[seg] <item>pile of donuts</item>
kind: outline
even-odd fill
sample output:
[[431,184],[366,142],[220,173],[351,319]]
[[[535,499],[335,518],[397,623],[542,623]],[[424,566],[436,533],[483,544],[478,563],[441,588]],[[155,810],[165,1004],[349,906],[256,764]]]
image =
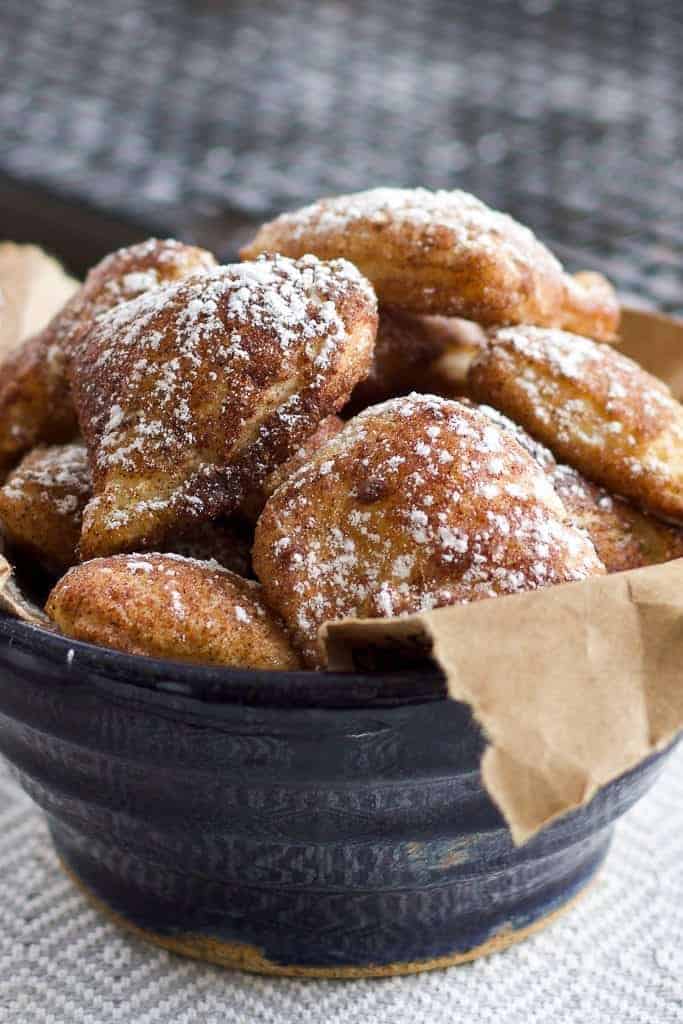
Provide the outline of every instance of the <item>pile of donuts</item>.
[[49,590],[45,608],[56,629],[69,636],[136,654],[259,669],[325,668],[320,629],[328,620],[395,616],[526,591],[683,557],[683,409],[664,385],[618,351],[619,306],[611,284],[596,272],[568,273],[529,229],[465,193],[382,188],[319,201],[264,225],[233,265],[219,266],[209,252],[172,240],[151,240],[116,252],[101,261],[51,322],[6,359],[0,377],[0,519],[7,549],[16,562],[40,566]]

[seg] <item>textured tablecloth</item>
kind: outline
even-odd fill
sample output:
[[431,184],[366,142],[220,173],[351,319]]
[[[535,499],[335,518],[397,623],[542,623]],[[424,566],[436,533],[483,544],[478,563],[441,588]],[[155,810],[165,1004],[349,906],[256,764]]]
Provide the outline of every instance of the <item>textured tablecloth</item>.
[[96,913],[62,872],[52,851],[43,819],[5,771],[0,770],[0,1021],[4,1024],[242,1024],[250,1022],[325,1024],[487,1024],[671,1024],[683,1021],[683,746],[679,747],[652,791],[618,825],[616,838],[601,876],[583,900],[548,930],[507,951],[466,966],[395,979],[330,982],[262,978],[183,960],[127,935]]

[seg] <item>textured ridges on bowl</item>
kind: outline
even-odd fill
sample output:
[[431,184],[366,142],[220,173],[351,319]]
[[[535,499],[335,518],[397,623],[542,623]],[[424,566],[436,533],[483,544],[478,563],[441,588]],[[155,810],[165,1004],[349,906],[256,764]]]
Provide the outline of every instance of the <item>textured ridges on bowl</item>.
[[[111,919],[114,923],[141,938],[178,954],[228,967],[265,975],[336,979],[354,979],[372,977],[387,977],[417,973],[459,965],[501,951],[545,928],[570,909],[583,894],[590,883],[591,878],[556,909],[519,927],[506,923],[485,941],[469,949],[431,958],[412,961],[404,960],[391,963],[371,963],[363,965],[305,965],[275,962],[266,958],[261,950],[254,946],[239,942],[227,942],[197,934],[165,934],[138,927],[131,918],[123,917],[95,895],[60,857],[61,864],[66,873],[98,911]],[[597,861],[596,870],[600,865],[602,857]]]
[[236,703],[212,703],[120,682],[106,655],[86,670],[76,661],[54,660],[52,644],[35,631],[36,642],[0,642],[0,751],[11,761],[25,789],[46,812],[57,851],[69,870],[111,911],[176,951],[272,973],[344,976],[406,972],[455,962],[513,941],[570,901],[592,877],[608,846],[613,822],[649,786],[663,759],[657,756],[601,791],[589,805],[561,819],[522,847],[515,847],[499,813],[483,788],[478,766],[484,742],[465,704],[440,700],[369,707],[242,706]]
[[[364,886],[350,884],[331,890],[312,884],[283,884],[277,877],[267,878],[269,862],[287,863],[287,874],[299,874],[311,849],[282,844],[276,852],[260,854],[264,876],[259,884],[222,880],[218,865],[206,865],[203,872],[192,874],[179,862],[173,868],[149,851],[144,859],[127,847],[94,840],[51,821],[52,837],[61,859],[86,888],[120,916],[146,932],[205,948],[249,946],[261,951],[262,961],[285,968],[319,967],[334,971],[340,968],[392,965],[467,954],[502,932],[517,931],[557,910],[584,888],[605,856],[611,833],[610,827],[552,854],[497,868],[483,861],[455,880],[401,886],[385,860],[381,885],[368,878]],[[358,860],[384,859],[377,843],[356,853]]]

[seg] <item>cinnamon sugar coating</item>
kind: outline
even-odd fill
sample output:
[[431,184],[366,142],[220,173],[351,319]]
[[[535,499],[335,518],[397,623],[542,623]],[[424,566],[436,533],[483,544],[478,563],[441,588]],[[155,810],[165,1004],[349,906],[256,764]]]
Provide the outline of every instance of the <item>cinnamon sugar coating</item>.
[[49,326],[52,342],[69,351],[76,339],[80,330],[98,316],[159,286],[180,282],[190,276],[211,272],[216,266],[216,259],[209,251],[171,239],[150,239],[116,251],[104,258],[90,270],[83,285]]
[[91,495],[90,473],[84,447],[79,443],[36,448],[28,454],[10,474],[0,490],[0,522],[4,533],[10,543],[32,557],[49,572],[60,573],[73,564],[80,533],[83,510]]
[[468,380],[473,397],[500,409],[550,448],[555,455],[613,493],[627,497],[644,510],[672,521],[683,523],[683,409],[665,385],[615,349],[566,332],[524,326],[493,331],[489,344],[479,355],[470,369]]
[[615,334],[619,319],[618,303],[611,285],[599,274],[585,272],[573,276],[565,272],[556,258],[528,229],[505,214],[492,210],[473,196],[460,191],[431,191],[424,189],[379,188],[365,192],[322,199],[310,206],[284,214],[262,226],[240,255],[249,259],[264,251],[277,251],[296,258],[310,251],[322,258],[344,257],[355,263],[373,284],[380,302],[413,313],[462,317],[486,325],[527,323],[561,327],[607,340]]
[[80,548],[84,558],[156,545],[185,525],[235,511],[274,468],[289,458],[325,417],[339,410],[369,367],[377,324],[376,299],[370,285],[352,265],[342,260],[325,263],[311,256],[298,261],[279,256],[225,267],[174,286],[155,289],[104,314],[81,333],[70,360],[71,383],[92,467],[95,496],[85,510]]
[[0,369],[0,475],[11,467],[24,452],[41,443],[52,444],[71,440],[77,432],[77,422],[67,378],[66,359],[71,343],[82,327],[120,302],[127,301],[162,283],[177,281],[191,274],[212,269],[215,265],[215,258],[204,250],[169,239],[164,240],[151,239],[108,255],[90,271],[84,283],[44,330],[27,341],[5,361]]
[[514,439],[478,411],[437,397],[413,394],[368,409],[353,420],[271,496],[257,525],[253,554],[254,566],[270,605],[282,616],[307,664],[315,667],[324,664],[317,632],[326,621],[347,617],[378,617],[398,615],[542,587],[605,572],[588,537],[568,523],[567,514],[545,473]]
[[124,555],[90,561],[71,569],[54,588],[45,609],[63,634],[128,653],[193,662],[264,669],[296,669],[300,664],[283,627],[263,603],[260,586],[235,574],[213,562],[202,562],[176,555],[155,553]]
[[538,463],[547,474],[575,526],[586,531],[594,545],[598,555],[609,573],[623,571],[661,563],[683,557],[683,530],[664,523],[640,510],[624,499],[615,496],[587,479],[572,467],[558,463],[549,449],[535,440],[520,426],[489,406],[479,405],[478,409],[504,430],[508,430]]
[[50,343],[50,335],[48,328],[26,341],[7,358],[0,367],[0,480],[17,463],[21,456],[39,444],[58,444],[70,441],[76,436],[78,427],[66,375],[65,356],[59,347]]
[[[60,574],[78,561],[77,551],[82,525],[83,510],[92,496],[92,482],[85,446],[80,443],[37,448],[29,453],[10,474],[0,490],[0,527],[10,543],[17,549],[32,557],[50,573]],[[202,560],[212,559],[240,575],[248,576],[252,573],[250,553],[252,538],[244,525],[221,520],[192,524],[189,533],[169,536],[162,550]]]

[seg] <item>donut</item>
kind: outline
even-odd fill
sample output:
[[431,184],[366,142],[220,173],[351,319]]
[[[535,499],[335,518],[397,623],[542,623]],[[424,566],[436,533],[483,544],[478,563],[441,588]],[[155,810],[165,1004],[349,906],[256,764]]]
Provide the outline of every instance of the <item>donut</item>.
[[91,479],[85,449],[81,443],[36,448],[28,454],[10,474],[0,490],[0,520],[4,534],[11,545],[33,558],[47,571],[58,575],[75,563],[83,510],[91,495]]
[[211,272],[216,266],[216,259],[209,251],[171,239],[151,239],[116,251],[107,256],[90,270],[82,287],[52,322],[49,328],[52,342],[68,351],[76,340],[79,331],[100,315],[161,285],[179,282],[190,276]]
[[662,563],[683,557],[683,530],[660,521],[588,480],[570,466],[557,465],[553,475],[553,484],[556,492],[563,502],[573,523],[588,533],[601,560],[609,573],[624,571]]
[[282,617],[307,664],[314,668],[325,664],[317,633],[325,621],[349,617],[378,617],[398,615],[529,590],[605,572],[587,535],[572,526],[546,475],[515,439],[476,410],[438,397],[413,394],[364,410],[272,494],[256,526],[252,563],[271,607]]
[[46,330],[26,341],[7,358],[0,368],[0,479],[5,478],[8,472],[24,454],[39,444],[60,444],[70,441],[76,436],[78,428],[77,419],[71,398],[66,374],[65,359],[62,349],[49,343],[50,333]]
[[376,300],[370,284],[346,261],[323,262],[312,256],[296,261],[280,256],[224,267],[173,286],[154,289],[101,315],[81,332],[70,359],[70,381],[93,472],[94,497],[85,509],[80,546],[82,559],[156,546],[190,524],[234,512],[274,468],[289,458],[325,417],[343,407],[356,383],[368,372],[377,326]]
[[260,585],[237,575],[213,562],[199,561],[171,554],[128,554],[97,559],[72,568],[54,587],[46,604],[47,613],[64,635],[129,653],[184,661],[262,669],[296,669],[300,663],[281,624],[263,603]]
[[683,530],[666,524],[643,512],[625,500],[611,494],[606,490],[590,481],[572,467],[558,463],[549,449],[535,440],[520,426],[490,406],[480,405],[476,407],[502,429],[509,431],[547,474],[564,505],[574,526],[587,532],[608,573],[624,571],[661,563],[683,556]]
[[160,284],[180,280],[188,275],[212,269],[215,265],[215,258],[204,250],[172,240],[151,240],[120,250],[106,257],[90,271],[84,283],[44,329],[11,354],[0,369],[0,475],[4,476],[23,454],[38,444],[55,444],[71,440],[77,432],[77,420],[69,389],[66,365],[67,353],[80,328],[117,304],[131,299]]
[[614,493],[628,498],[644,511],[677,523],[683,522],[683,407],[673,398],[667,386],[611,347],[563,331],[526,326],[496,330],[469,370],[468,385],[473,396],[507,414],[552,450],[556,457]]
[[532,232],[509,216],[493,210],[473,196],[461,191],[431,191],[424,189],[377,188],[366,192],[326,198],[264,224],[241,252],[242,258],[252,258],[264,251],[276,251],[296,258],[309,251],[324,259],[344,257],[354,262],[373,284],[380,303],[413,313],[461,317],[486,325],[533,324],[566,328],[604,340],[614,336],[619,320],[619,307],[612,287],[600,274],[586,272],[572,277]]
[[[82,442],[38,448],[29,453],[11,473],[0,490],[0,524],[9,544],[19,552],[29,556],[50,573],[59,575],[76,562],[84,508],[92,496],[92,481],[85,447]],[[251,537],[243,525],[223,520],[194,523],[189,533],[173,535],[168,538],[163,550],[202,560],[212,559],[240,575],[251,575]]]

